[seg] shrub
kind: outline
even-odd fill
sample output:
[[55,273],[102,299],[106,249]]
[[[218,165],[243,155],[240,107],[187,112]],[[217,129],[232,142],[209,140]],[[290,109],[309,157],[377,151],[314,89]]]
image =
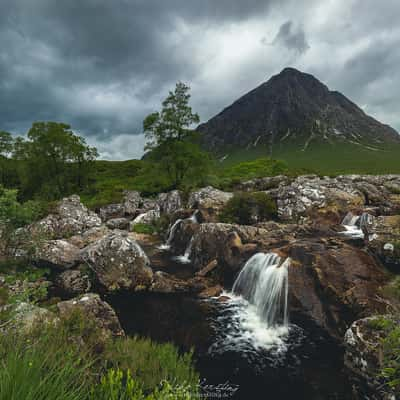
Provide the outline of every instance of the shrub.
[[260,192],[255,193],[236,193],[226,204],[220,215],[221,222],[234,223],[246,225],[275,218],[277,214],[277,207],[275,201],[272,199],[266,193]]
[[147,224],[143,223],[138,223],[134,225],[132,231],[141,234],[152,234],[156,232],[156,228],[152,225]]
[[398,393],[400,392],[400,326],[397,324],[394,328],[392,323],[392,329],[390,329],[385,337],[382,342],[383,350],[383,363],[382,376],[388,380],[388,385]]
[[148,339],[143,339],[136,337],[124,339],[118,339],[109,343],[105,351],[105,357],[110,363],[112,367],[127,371],[131,371],[132,377],[136,380],[141,382],[144,390],[147,391],[157,387],[162,381],[167,381],[173,384],[184,384],[196,388],[198,384],[199,377],[192,364],[192,353],[179,354],[177,348],[171,344],[157,344]]

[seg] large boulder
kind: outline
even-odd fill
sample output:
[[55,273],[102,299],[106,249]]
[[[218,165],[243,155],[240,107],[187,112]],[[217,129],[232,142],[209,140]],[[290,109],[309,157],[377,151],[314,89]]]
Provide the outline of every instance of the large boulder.
[[98,227],[94,227],[86,231],[81,234],[75,235],[69,238],[68,241],[69,242],[74,245],[80,248],[81,249],[107,235],[111,231],[104,225],[102,225]]
[[158,196],[157,201],[160,208],[160,212],[163,214],[167,214],[170,215],[179,210],[183,208],[183,203],[180,192],[177,190],[176,190],[166,193],[160,193]]
[[321,178],[312,175],[310,176],[301,176],[288,185],[282,185],[277,189],[273,189],[267,192],[272,196],[276,198],[280,218],[284,220],[297,220],[301,217],[305,216],[313,210],[322,210],[328,208],[332,210],[340,210],[345,211],[355,207],[359,207],[363,205],[365,201],[364,197],[361,192],[354,187],[354,185],[331,178]]
[[58,287],[65,296],[72,297],[80,295],[89,292],[92,286],[89,274],[78,269],[74,270],[67,270],[63,272],[58,275],[55,281],[56,286]]
[[226,204],[233,196],[233,193],[222,191],[209,186],[193,192],[192,192],[189,197],[187,208],[198,209],[210,220],[215,220],[218,214]]
[[74,235],[81,234],[91,228],[101,226],[101,220],[99,216],[85,207],[80,201],[80,197],[77,195],[72,195],[72,196],[65,198],[58,203],[53,213],[37,223],[31,226],[31,230],[40,232],[52,239],[58,239],[67,238]]
[[59,302],[57,305],[58,311],[59,309],[60,318],[65,319],[77,312],[81,313],[86,318],[90,319],[95,322],[96,326],[99,330],[101,335],[101,340],[110,337],[119,337],[124,336],[124,332],[122,328],[115,312],[109,304],[102,300],[98,294],[89,293],[82,296],[80,296],[71,300]]
[[82,251],[82,258],[90,267],[95,274],[98,282],[109,291],[115,291],[121,289],[142,290],[150,286],[153,275],[148,258],[138,243],[128,236],[128,232],[115,230],[113,232],[86,247]]
[[377,400],[395,400],[395,395],[385,383],[380,374],[382,367],[382,340],[384,337],[384,330],[377,328],[376,322],[380,317],[367,317],[354,322],[346,332],[344,338],[345,351],[344,360],[344,364],[354,388],[356,389],[356,394],[360,400],[366,398]]
[[60,240],[51,240],[47,241],[40,245],[36,252],[35,257],[35,262],[39,265],[63,270],[72,268],[80,263],[81,259],[80,249],[76,246],[65,240],[58,239]]
[[236,189],[240,191],[265,191],[277,188],[282,185],[286,185],[290,183],[290,178],[284,175],[280,175],[278,176],[274,176],[254,179],[247,181],[241,183],[236,186]]
[[376,295],[388,280],[387,275],[384,270],[373,257],[364,251],[337,240],[300,239],[276,251],[282,256],[288,256],[293,260],[289,269],[289,297],[290,309],[293,315],[304,317],[313,321],[333,336],[338,338],[342,336],[351,323],[356,319],[370,315],[376,312],[382,312],[386,306]]

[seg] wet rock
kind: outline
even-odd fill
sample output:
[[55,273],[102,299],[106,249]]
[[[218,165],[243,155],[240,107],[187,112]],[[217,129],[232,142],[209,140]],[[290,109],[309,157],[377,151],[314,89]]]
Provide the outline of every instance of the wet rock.
[[223,291],[223,287],[220,285],[215,285],[217,286],[213,286],[202,291],[198,294],[198,297],[203,298],[218,297]]
[[112,218],[114,219],[110,219],[106,222],[106,226],[110,229],[116,229],[125,230],[129,228],[130,221],[126,218]]
[[137,191],[125,191],[124,193],[123,206],[124,214],[130,216],[134,217],[136,214],[142,200],[142,199],[139,192]]
[[344,359],[344,363],[354,387],[357,395],[360,400],[366,398],[378,400],[395,400],[395,395],[385,383],[379,375],[382,368],[382,348],[381,341],[384,337],[384,331],[376,328],[373,323],[378,317],[369,317],[355,321],[347,331],[344,337],[345,352]]
[[124,332],[122,328],[115,312],[109,304],[102,300],[98,294],[89,293],[82,296],[80,296],[71,300],[60,302],[57,305],[61,319],[67,318],[75,312],[81,312],[84,317],[91,319],[95,322],[101,333],[101,338],[114,337],[119,337],[124,336]]
[[280,255],[288,256],[293,260],[289,270],[289,300],[291,313],[310,318],[334,337],[342,337],[345,331],[353,320],[384,310],[386,305],[379,300],[376,295],[388,279],[384,270],[372,256],[360,249],[351,246],[340,241],[330,240],[304,239],[295,242],[279,250]]
[[109,291],[113,291],[121,289],[142,290],[151,285],[153,275],[148,258],[138,243],[128,236],[128,232],[114,230],[113,232],[86,247],[82,251],[82,258],[90,267],[95,274],[98,281],[101,285]]
[[204,277],[211,273],[212,271],[216,269],[218,265],[218,261],[217,260],[213,260],[209,262],[206,267],[205,267],[196,273],[197,276]]
[[158,293],[175,293],[190,292],[192,288],[190,284],[186,281],[177,278],[167,273],[160,271],[156,271],[154,275],[153,281],[151,286],[150,291]]
[[103,222],[105,222],[111,219],[120,218],[121,218],[125,215],[125,210],[123,204],[122,204],[116,203],[118,204],[111,204],[100,208],[99,213],[100,216]]
[[68,269],[72,268],[80,263],[81,261],[80,249],[74,245],[65,240],[48,240],[38,248],[35,257],[35,262],[39,265],[57,269]]
[[38,231],[54,239],[58,239],[67,238],[77,234],[81,234],[91,228],[101,226],[101,219],[93,212],[88,210],[80,201],[80,197],[77,195],[72,195],[72,196],[65,198],[58,203],[53,213],[37,223],[31,226],[31,231]]
[[179,190],[175,190],[167,193],[161,193],[158,195],[157,202],[160,208],[160,212],[164,214],[172,214],[177,211],[183,208],[183,204],[181,196]]
[[61,291],[67,296],[72,297],[87,293],[90,291],[92,285],[91,284],[90,278],[88,273],[85,273],[79,270],[67,270],[58,275],[56,279],[56,284]]

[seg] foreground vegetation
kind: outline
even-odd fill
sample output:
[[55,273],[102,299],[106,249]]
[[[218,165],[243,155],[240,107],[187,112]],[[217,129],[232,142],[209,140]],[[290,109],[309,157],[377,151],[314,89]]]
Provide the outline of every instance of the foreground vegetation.
[[167,344],[156,344],[147,339],[132,338],[108,339],[103,341],[97,327],[80,314],[74,314],[57,323],[43,322],[28,331],[0,336],[0,400],[7,400],[79,400],[158,400],[175,399],[188,400],[194,398],[197,393],[199,378],[193,367],[191,353],[180,355],[174,346]]

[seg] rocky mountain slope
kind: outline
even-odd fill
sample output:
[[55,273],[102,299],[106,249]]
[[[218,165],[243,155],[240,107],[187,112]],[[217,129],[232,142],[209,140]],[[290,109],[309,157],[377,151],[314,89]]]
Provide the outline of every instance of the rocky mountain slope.
[[400,135],[391,127],[381,123],[368,115],[361,109],[342,94],[336,91],[332,91],[312,75],[301,72],[293,68],[286,68],[280,73],[250,92],[246,94],[207,122],[199,126],[198,130],[202,135],[204,146],[210,149],[221,149],[227,146],[254,147],[260,145],[267,145],[272,153],[275,147],[295,144],[299,148],[305,149],[313,141],[333,142],[340,141],[366,146],[372,149],[380,145],[390,143],[400,143]]

